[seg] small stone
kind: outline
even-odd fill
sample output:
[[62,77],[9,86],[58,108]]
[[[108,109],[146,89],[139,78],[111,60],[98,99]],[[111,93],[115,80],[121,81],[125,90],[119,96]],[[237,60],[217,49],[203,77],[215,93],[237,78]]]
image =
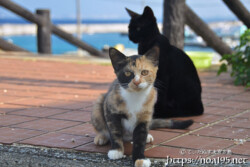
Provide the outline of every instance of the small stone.
[[2,91],[5,93],[9,92],[5,89]]
[[241,145],[245,143],[247,141],[244,139],[234,139],[234,143],[238,145]]
[[89,137],[89,134],[85,134],[85,137]]
[[75,94],[75,98],[78,98],[80,96],[76,95]]
[[75,139],[73,138],[72,137],[71,142],[75,143]]
[[66,139],[61,139],[63,141]]

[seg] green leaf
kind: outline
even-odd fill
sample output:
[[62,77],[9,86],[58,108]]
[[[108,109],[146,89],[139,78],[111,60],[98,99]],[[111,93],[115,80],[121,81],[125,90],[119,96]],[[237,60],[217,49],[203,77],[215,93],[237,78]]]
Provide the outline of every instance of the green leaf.
[[246,87],[250,87],[250,83],[249,81],[246,85]]
[[217,75],[219,75],[223,72],[227,72],[227,66],[224,62],[223,64],[221,64],[220,68],[217,73]]
[[226,61],[227,63],[228,64],[222,63],[217,73],[217,75],[219,75],[223,72],[225,72],[228,70],[228,66],[232,66],[231,77],[234,77],[234,84],[237,85],[245,85],[246,87],[250,87],[250,29],[248,29],[241,35],[240,40],[240,44],[234,48],[234,50],[233,54],[227,54],[223,55],[220,61]]

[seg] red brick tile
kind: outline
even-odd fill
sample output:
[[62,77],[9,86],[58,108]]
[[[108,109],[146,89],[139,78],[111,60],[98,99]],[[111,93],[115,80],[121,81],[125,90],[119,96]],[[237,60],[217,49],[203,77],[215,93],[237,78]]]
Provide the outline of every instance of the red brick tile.
[[216,99],[202,99],[203,105],[205,105],[205,106],[209,104],[211,104],[217,101]]
[[235,154],[245,155],[249,156],[250,154],[250,142],[245,142],[242,144],[236,145],[233,147],[229,149],[233,152],[231,153]]
[[37,130],[48,131],[54,131],[59,130],[73,126],[80,124],[78,123],[80,122],[66,121],[62,120],[48,119],[42,118],[44,119],[40,119],[24,123],[19,124],[14,126],[15,127],[31,129]]
[[[87,123],[85,124],[84,124],[61,130],[60,133],[64,133],[71,134],[87,136],[91,137],[95,137],[96,135],[93,128],[91,124]],[[83,151],[96,152],[102,152],[106,153],[111,147],[110,148],[110,144],[107,144],[107,146],[95,146],[94,143],[90,143],[90,144],[82,146],[78,147],[80,148],[76,148],[78,151],[78,149]],[[132,147],[131,142],[124,142],[125,154],[127,155],[131,155],[132,151]],[[159,143],[161,140],[165,140],[164,139],[156,137],[158,136],[156,135],[154,144],[155,143]],[[168,136],[173,136],[173,134],[169,132],[170,133],[165,133],[165,135],[168,134],[170,134],[166,137],[171,138]],[[151,144],[149,144],[145,147],[147,147],[151,146]],[[152,134],[157,134],[157,132],[155,133],[153,132]]]
[[153,137],[154,139],[153,144],[155,145],[168,140],[180,135],[179,133],[167,132],[154,130],[150,130],[149,132]]
[[81,136],[70,135],[66,134],[56,133],[52,132],[52,133],[45,134],[40,136],[31,138],[26,140],[21,141],[20,143],[25,144],[36,145],[50,147],[69,148],[73,148],[82,145],[86,144],[93,141],[93,138],[89,138]]
[[77,147],[76,146],[75,150],[87,152],[95,152],[102,153],[106,153],[111,149],[110,144],[109,144],[102,146],[97,146],[93,143],[95,142],[91,142],[91,143]]
[[162,129],[158,129],[156,130],[169,132],[182,133],[186,133],[193,130],[200,128],[203,126],[208,125],[205,123],[198,123],[194,122],[189,128],[185,129],[166,129],[168,128]]
[[53,118],[65,120],[70,120],[74,121],[89,122],[91,119],[91,114],[90,112],[76,111],[70,111],[68,112],[52,116],[49,118]]
[[79,109],[86,112],[92,112],[93,110],[93,105],[86,107],[82,109]]
[[226,108],[217,107],[205,106],[205,113],[208,114],[220,115],[225,116],[229,116],[237,114],[244,111],[245,110],[240,109]]
[[245,112],[239,115],[235,116],[237,118],[244,118],[250,120],[250,110],[247,111],[249,112]]
[[238,128],[246,128],[250,129],[250,123],[249,118],[245,118],[235,117],[236,118],[231,118],[227,120],[221,122],[215,125],[226,126]]
[[198,151],[193,149],[188,149],[178,148],[166,146],[157,146],[157,147],[150,149],[144,152],[146,157],[155,158],[162,158],[166,159],[167,157],[172,158],[190,158],[194,159],[198,156],[205,157],[209,156],[205,154],[198,154]]
[[187,135],[176,139],[169,142],[164,143],[163,145],[179,147],[194,149],[223,149],[228,147],[234,144],[234,142],[229,140],[217,138],[208,137],[196,136],[191,135]]
[[206,93],[202,93],[202,99],[217,99],[218,100],[226,98],[231,96],[231,94],[216,93],[212,93],[208,92]]
[[[124,154],[129,156],[132,155],[133,145],[131,142],[124,142],[123,146],[124,144]],[[148,148],[152,146],[152,144],[146,144],[145,148]]]
[[224,100],[226,101],[220,101],[209,104],[209,106],[223,107],[227,108],[238,109],[244,109],[242,110],[250,109],[250,103],[244,102],[234,101],[228,100]]
[[186,117],[180,118],[174,118],[172,119],[181,120],[186,120],[191,119],[195,122],[200,123],[210,123],[215,122],[224,118],[224,116],[218,115],[212,115],[204,113],[203,115],[199,116]]
[[21,99],[20,97],[10,96],[8,96],[0,95],[0,103],[5,103],[15,101]]
[[14,115],[0,115],[0,125],[3,126],[7,126],[16,124],[29,121],[35,120],[37,118],[31,117],[20,116]]
[[42,95],[43,95],[47,94],[44,92],[32,91],[26,90],[20,91],[22,90],[9,89],[8,88],[6,93],[3,94],[7,96],[12,96],[20,98],[25,98],[38,97]]
[[42,106],[46,106],[51,103],[53,103],[53,101],[48,99],[44,99],[30,98],[24,98],[26,99],[17,100],[19,101],[9,102],[9,104],[22,105],[37,107]]
[[6,127],[2,127],[1,129],[0,127],[0,143],[6,144],[10,144],[18,142],[18,141],[33,137],[39,135],[43,134],[45,132],[39,131],[23,129],[13,128]]
[[69,110],[78,110],[83,109],[94,104],[93,103],[92,101],[76,102],[69,102],[57,101],[59,102],[50,103],[45,105],[46,107],[57,108]]
[[63,133],[77,135],[81,135],[86,136],[95,137],[96,135],[95,131],[93,127],[90,123],[85,123],[80,125],[79,125],[64,129],[59,132]]
[[42,117],[46,117],[57,114],[67,112],[66,110],[60,109],[47,108],[43,107],[31,107],[33,108],[29,108],[22,110],[20,110],[16,111],[10,113],[13,115],[21,115],[25,116]]
[[212,127],[207,127],[195,132],[191,133],[192,134],[203,136],[217,137],[231,139],[245,139],[249,137],[248,135],[250,135],[250,129],[236,128],[227,127],[221,126],[210,126]]
[[0,104],[0,111],[1,113],[5,113],[13,111],[22,110],[20,109],[25,109],[28,107],[26,106],[17,105],[7,104]]
[[[107,152],[110,147],[109,145],[102,147],[93,145],[93,138],[95,135],[93,128],[89,123],[80,123],[90,120],[90,111],[92,111],[93,104],[100,94],[106,92],[110,84],[115,77],[112,66],[102,66],[89,64],[85,65],[70,63],[35,61],[37,62],[1,58],[0,65],[0,70],[1,80],[0,87],[0,117],[4,116],[8,116],[8,120],[0,121],[0,126],[9,126],[9,123],[21,123],[12,127],[20,126],[29,129],[37,129],[37,130],[17,131],[9,141],[15,141],[15,135],[20,136],[28,134],[32,134],[38,130],[44,131],[61,131],[54,134],[41,135],[46,138],[38,136],[27,140],[31,140],[36,145],[41,145],[53,147],[72,148],[76,147],[80,150],[99,152]],[[171,139],[177,135],[181,135],[195,129],[200,128],[208,123],[211,123],[239,113],[249,108],[249,92],[242,87],[237,87],[233,85],[233,81],[228,74],[223,74],[218,78],[214,72],[199,72],[202,81],[203,91],[202,95],[205,106],[205,114],[198,117],[191,117],[195,122],[188,130],[160,129],[152,132],[155,139],[155,144]],[[219,128],[213,132],[205,130],[204,135],[213,135],[218,137],[190,136],[186,137],[184,136],[166,143],[163,145],[171,144],[175,147],[212,149],[227,148],[233,145],[235,141],[224,141],[220,137],[230,136],[231,125],[235,129],[240,129],[249,130],[249,114],[245,113],[237,116],[232,120],[230,119],[216,124]],[[152,157],[156,155],[162,156],[168,154],[172,156],[180,157],[179,152],[179,148],[175,148],[166,146],[161,146],[149,150]],[[132,146],[129,142],[124,144],[126,154],[131,154]],[[48,119],[31,120],[31,122],[21,122],[33,118],[29,116],[40,117],[52,117]],[[78,136],[75,145],[71,143],[72,136]],[[33,106],[44,106],[37,108],[34,113]],[[242,137],[243,131],[236,137]],[[6,101],[10,104],[3,104],[2,102]],[[191,118],[177,118],[185,120]],[[3,89],[8,90],[1,94]],[[219,129],[225,129],[219,133]],[[22,118],[21,114],[27,116]],[[147,148],[153,146],[148,144]],[[64,140],[61,140],[63,134]],[[59,139],[64,142],[58,142]],[[65,110],[65,114],[61,113]],[[84,113],[88,113],[87,117]],[[1,97],[6,95],[6,98]]]
[[64,94],[61,93],[57,94],[49,94],[42,96],[40,96],[40,98],[49,99],[61,100],[70,101],[88,101],[90,100],[88,96],[81,95],[77,94]]
[[[107,145],[101,146],[97,146],[93,143],[95,142],[91,142],[91,143],[81,146],[75,148],[75,150],[81,151],[92,152],[104,153],[108,153],[108,152],[111,148],[110,141]],[[124,154],[127,155],[132,155],[132,154],[133,144],[132,146],[131,142],[124,142]],[[150,146],[148,143],[146,146],[146,148]]]
[[223,89],[222,87],[206,88],[203,89],[203,93],[216,93],[227,94],[229,95],[242,93],[244,92],[244,88],[240,87],[236,87],[229,85],[231,86],[227,86],[223,85]]
[[[132,155],[133,145],[131,142],[124,142],[123,146],[124,144],[124,154],[127,155]],[[145,146],[148,147],[148,146],[149,145]]]
[[225,99],[229,100],[237,101],[244,102],[250,102],[250,91],[247,91],[247,92],[237,95],[228,97],[228,98]]

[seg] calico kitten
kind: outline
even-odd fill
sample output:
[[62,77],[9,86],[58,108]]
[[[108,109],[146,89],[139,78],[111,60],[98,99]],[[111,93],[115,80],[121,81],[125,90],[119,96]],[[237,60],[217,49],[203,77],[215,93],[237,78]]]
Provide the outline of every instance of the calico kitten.
[[166,37],[160,34],[157,24],[156,19],[151,8],[146,6],[142,15],[136,13],[128,9],[126,9],[129,14],[131,18],[129,26],[129,39],[135,43],[139,43],[138,50],[139,54],[144,54],[150,49],[155,46],[158,46],[160,49],[159,62],[159,67],[156,79],[155,86],[158,90],[158,96],[157,101],[155,105],[154,118],[163,118],[185,116],[190,116],[199,115],[203,114],[203,106],[201,98],[201,85],[196,69],[193,64],[190,58],[181,50],[171,45]]
[[109,49],[109,54],[117,79],[112,84],[107,93],[102,95],[94,106],[91,119],[97,134],[93,142],[97,145],[104,145],[111,141],[111,149],[108,153],[108,157],[111,159],[119,159],[123,157],[124,151],[123,140],[128,141],[133,141],[133,149],[132,158],[136,167],[147,167],[151,165],[150,160],[144,157],[145,144],[153,141],[152,135],[148,134],[148,130],[161,127],[176,128],[185,129],[193,123],[192,120],[184,121],[162,120],[163,119],[152,120],[153,110],[157,95],[154,84],[158,67],[158,62],[159,48],[155,47],[150,50],[144,55],[138,55],[127,57],[114,48]]

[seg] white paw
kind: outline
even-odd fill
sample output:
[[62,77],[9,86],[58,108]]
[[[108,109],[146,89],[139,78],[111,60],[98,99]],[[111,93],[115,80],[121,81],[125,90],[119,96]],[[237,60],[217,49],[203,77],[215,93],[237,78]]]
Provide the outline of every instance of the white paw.
[[137,159],[135,162],[135,167],[150,167],[151,163],[152,162],[148,159]]
[[124,156],[123,152],[122,152],[118,150],[110,150],[108,153],[109,160],[110,159],[119,159],[123,158],[123,154]]
[[147,135],[146,143],[152,143],[154,140],[153,136],[150,134]]

